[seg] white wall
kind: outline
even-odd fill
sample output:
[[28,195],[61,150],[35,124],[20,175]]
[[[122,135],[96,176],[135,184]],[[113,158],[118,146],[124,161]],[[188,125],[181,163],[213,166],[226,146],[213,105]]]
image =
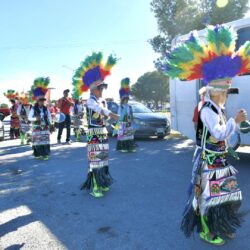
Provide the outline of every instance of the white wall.
[[194,126],[192,121],[194,109],[197,104],[197,86],[196,81],[188,81],[170,80],[170,94],[171,116],[171,123],[172,129],[180,132],[184,135],[188,137],[193,140],[195,140],[195,133]]

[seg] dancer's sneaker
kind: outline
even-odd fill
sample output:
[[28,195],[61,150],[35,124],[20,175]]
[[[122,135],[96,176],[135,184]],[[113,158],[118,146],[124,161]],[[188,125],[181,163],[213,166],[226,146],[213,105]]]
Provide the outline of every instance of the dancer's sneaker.
[[136,152],[136,149],[133,149],[131,150],[128,151],[134,153]]
[[111,189],[108,187],[101,187],[101,189],[103,192],[107,192]]
[[103,193],[99,190],[93,190],[90,194],[96,198],[100,198],[103,197]]
[[225,244],[225,241],[223,239],[218,236],[214,236],[209,233],[206,233],[202,232],[198,235],[200,235],[200,239],[210,244],[220,246]]
[[47,156],[45,156],[41,159],[45,160],[49,160],[49,157]]
[[129,151],[127,150],[124,149],[120,150],[122,153],[127,153]]

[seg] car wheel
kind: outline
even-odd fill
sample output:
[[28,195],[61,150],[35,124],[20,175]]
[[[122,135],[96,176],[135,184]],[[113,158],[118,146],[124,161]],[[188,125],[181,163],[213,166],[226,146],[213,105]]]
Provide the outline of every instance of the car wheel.
[[160,139],[164,139],[165,137],[165,135],[161,134],[162,135],[158,135],[157,138]]

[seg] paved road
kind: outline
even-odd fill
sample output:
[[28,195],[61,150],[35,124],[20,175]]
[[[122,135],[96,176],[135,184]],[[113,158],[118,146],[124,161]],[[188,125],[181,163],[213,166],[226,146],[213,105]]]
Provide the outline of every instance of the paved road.
[[[0,142],[0,249],[52,249],[93,250],[126,249],[130,250],[201,249],[211,249],[211,247],[200,241],[197,236],[189,240],[185,239],[179,229],[180,220],[186,197],[185,191],[189,183],[190,177],[193,146],[191,142],[181,137],[173,137],[166,140],[150,140],[138,141],[138,152],[133,154],[124,154],[114,151],[115,140],[111,139],[110,165],[112,175],[116,181],[111,191],[103,199],[95,199],[84,192],[80,191],[79,187],[86,175],[87,168],[85,143],[74,143],[70,146],[53,144],[56,139],[54,135],[52,142],[52,152],[51,159],[47,162],[40,161],[33,159],[30,146],[19,146],[17,140]],[[249,164],[250,156],[250,148],[244,148],[240,154],[241,158],[240,162],[233,161],[236,167],[240,170],[239,179],[244,196],[243,210],[249,209],[250,205],[250,168]],[[244,225],[239,231],[238,236],[234,241],[229,241],[222,249],[250,249],[250,220],[248,216]]]

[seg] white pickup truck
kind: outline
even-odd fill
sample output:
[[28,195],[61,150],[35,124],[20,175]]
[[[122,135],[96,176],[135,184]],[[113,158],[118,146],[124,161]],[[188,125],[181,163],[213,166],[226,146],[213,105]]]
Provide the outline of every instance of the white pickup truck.
[[[170,99],[171,119],[171,123],[172,129],[178,131],[189,138],[195,141],[195,134],[194,125],[192,121],[193,113],[195,107],[199,101],[199,96],[198,91],[201,86],[200,81],[181,81],[177,79],[170,79]],[[234,78],[232,87],[239,88],[239,94],[229,95],[229,99],[226,105],[227,117],[234,117],[237,111],[243,108],[247,110],[247,111],[250,116],[250,73],[249,75],[239,76]],[[250,18],[245,18],[228,23],[226,24],[232,26],[238,32],[237,49],[243,44],[250,39]],[[240,145],[250,145],[250,133],[245,134],[241,133],[233,138],[240,138]],[[189,35],[183,35],[175,38],[172,43],[172,46],[174,46],[181,41],[186,40]],[[204,30],[202,30],[197,32],[201,40],[204,35]]]

